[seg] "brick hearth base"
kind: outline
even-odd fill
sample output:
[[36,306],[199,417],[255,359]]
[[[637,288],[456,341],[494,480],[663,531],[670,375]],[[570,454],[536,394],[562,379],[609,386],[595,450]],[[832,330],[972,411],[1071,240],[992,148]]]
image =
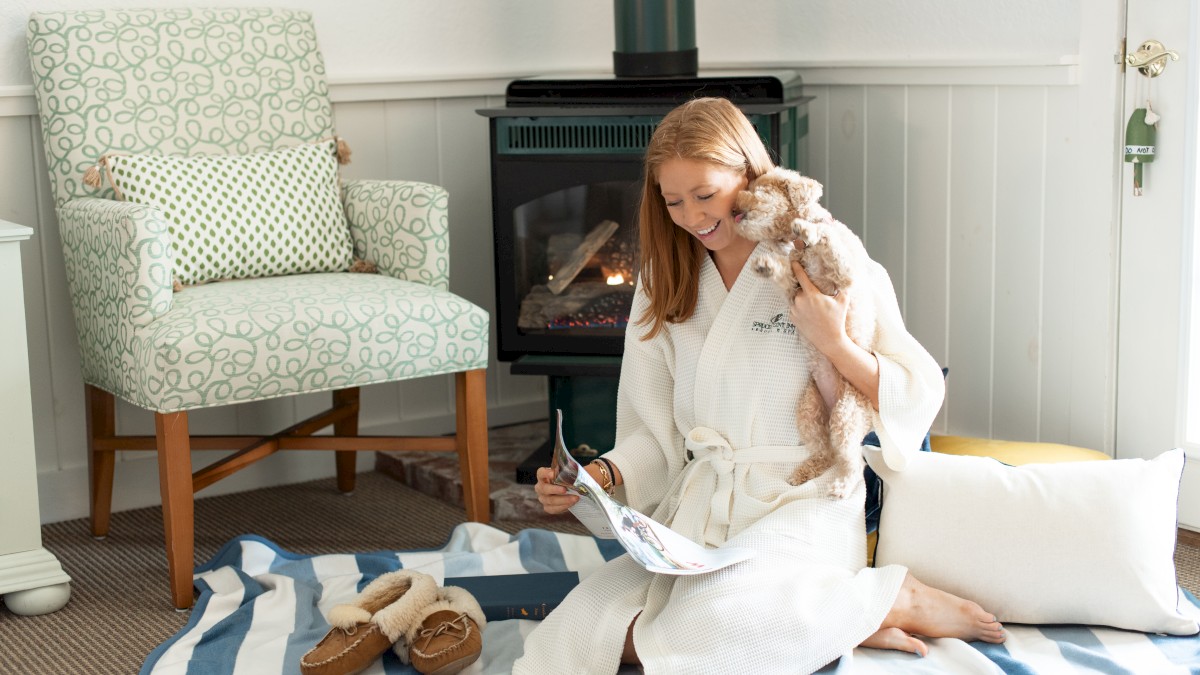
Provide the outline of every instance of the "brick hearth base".
[[[546,440],[548,428],[547,420],[532,422],[489,430],[489,460],[491,511],[493,520],[561,520],[562,516],[554,517],[545,515],[531,485],[522,485],[515,482],[515,468]],[[376,470],[388,475],[417,490],[456,505],[462,506],[461,482],[457,455],[452,452],[378,452],[376,456]]]

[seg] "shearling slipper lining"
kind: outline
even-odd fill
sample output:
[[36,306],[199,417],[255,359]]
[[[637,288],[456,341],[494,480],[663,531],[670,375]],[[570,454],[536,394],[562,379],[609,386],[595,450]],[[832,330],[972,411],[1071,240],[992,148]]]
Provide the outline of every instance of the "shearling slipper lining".
[[421,609],[438,600],[438,587],[433,577],[423,573],[405,570],[401,570],[381,575],[367,585],[351,605],[339,605],[330,611],[328,621],[335,627],[349,629],[368,620],[378,625],[380,629],[393,643],[398,641],[414,627],[418,627],[424,616]]
[[337,605],[331,609],[326,619],[331,626],[337,628],[344,630],[351,630],[357,625],[370,622],[371,617],[371,613],[360,607],[352,605]]

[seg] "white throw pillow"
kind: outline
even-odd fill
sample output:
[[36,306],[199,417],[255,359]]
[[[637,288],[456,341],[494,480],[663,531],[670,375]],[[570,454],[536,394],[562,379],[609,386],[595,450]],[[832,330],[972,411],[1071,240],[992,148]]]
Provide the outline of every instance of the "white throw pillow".
[[335,139],[330,139],[285,149],[249,155],[219,155],[191,156],[111,154],[102,159],[119,199],[157,207],[169,221],[174,253],[174,276],[185,285],[214,280],[277,276],[300,273],[346,271],[352,263],[353,245],[341,200]]
[[868,450],[867,461],[885,482],[875,566],[902,564],[921,582],[976,602],[1003,622],[1042,624],[1089,624],[1176,635],[1195,635],[1200,629],[1195,618],[1181,612],[1173,555],[1176,542],[1178,489],[1186,457],[1179,448],[1151,460],[1134,459],[1011,466],[989,458],[916,452],[902,473],[889,469],[877,450]]

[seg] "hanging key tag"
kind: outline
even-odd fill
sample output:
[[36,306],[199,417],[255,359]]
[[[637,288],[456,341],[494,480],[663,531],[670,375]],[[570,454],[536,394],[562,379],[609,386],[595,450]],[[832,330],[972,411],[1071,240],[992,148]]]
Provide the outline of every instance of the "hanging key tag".
[[1124,152],[1124,161],[1134,164],[1133,196],[1142,196],[1143,180],[1143,164],[1153,162],[1155,157],[1156,129],[1155,123],[1161,118],[1152,110],[1147,100],[1147,107],[1135,109],[1131,115],[1126,128]]

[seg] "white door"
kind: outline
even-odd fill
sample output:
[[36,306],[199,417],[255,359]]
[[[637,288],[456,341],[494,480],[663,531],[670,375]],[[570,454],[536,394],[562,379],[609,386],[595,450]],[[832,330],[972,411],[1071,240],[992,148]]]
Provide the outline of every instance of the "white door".
[[1189,458],[1180,505],[1180,524],[1200,531],[1200,430],[1194,426],[1188,437],[1188,416],[1200,407],[1200,393],[1189,396],[1189,364],[1200,365],[1200,352],[1189,357],[1193,340],[1191,322],[1200,312],[1193,312],[1196,250],[1195,215],[1197,126],[1196,103],[1200,80],[1196,47],[1200,9],[1198,0],[1127,0],[1126,52],[1135,52],[1146,40],[1156,40],[1179,55],[1177,61],[1168,59],[1160,76],[1148,78],[1134,68],[1126,68],[1121,126],[1123,143],[1125,124],[1134,108],[1144,106],[1148,96],[1158,116],[1155,160],[1145,166],[1143,194],[1134,197],[1132,165],[1121,163],[1120,200],[1116,436],[1116,457],[1153,457],[1172,447],[1189,447]]

